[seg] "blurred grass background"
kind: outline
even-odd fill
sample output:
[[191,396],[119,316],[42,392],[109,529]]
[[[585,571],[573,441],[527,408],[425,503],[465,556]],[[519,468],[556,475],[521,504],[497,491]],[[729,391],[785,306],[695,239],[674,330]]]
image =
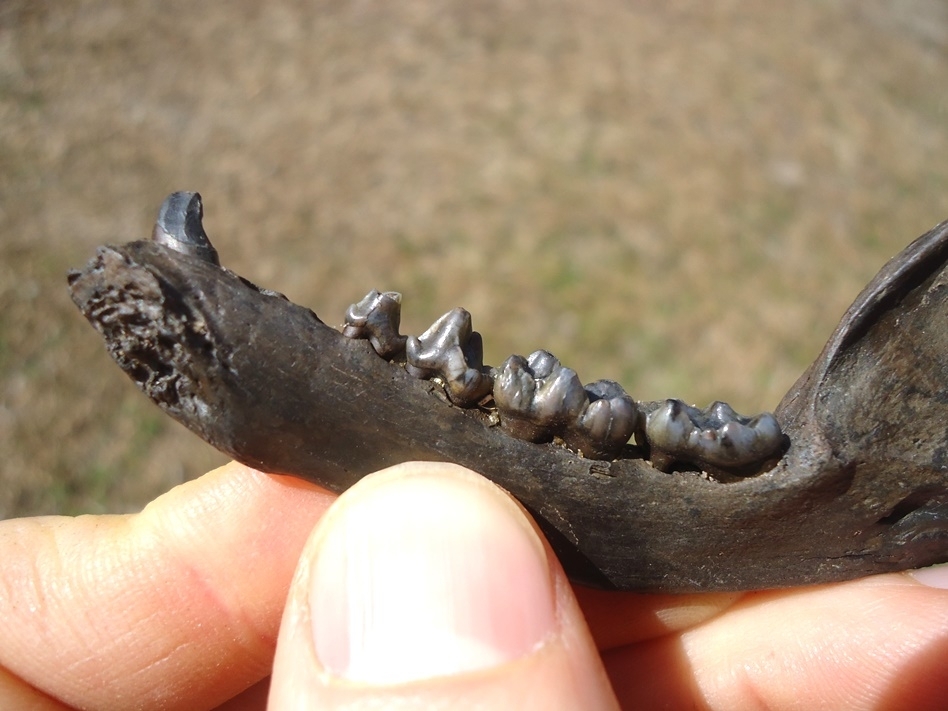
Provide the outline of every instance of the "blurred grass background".
[[403,331],[416,334],[454,305],[467,307],[485,338],[488,364],[544,347],[578,371],[583,381],[613,377],[638,399],[678,396],[701,405],[720,397],[742,411],[772,409],[817,353],[851,301],[889,256],[948,215],[948,6],[941,0],[810,0],[803,2],[459,1],[379,3],[282,0],[197,3],[174,0],[0,0],[0,516],[134,510],[164,490],[224,460],[150,404],[118,369],[68,298],[64,274],[89,260],[96,246],[148,237],[158,205],[172,190],[199,190],[205,198],[206,227],[225,265],[338,323],[347,305],[375,287],[404,293]]

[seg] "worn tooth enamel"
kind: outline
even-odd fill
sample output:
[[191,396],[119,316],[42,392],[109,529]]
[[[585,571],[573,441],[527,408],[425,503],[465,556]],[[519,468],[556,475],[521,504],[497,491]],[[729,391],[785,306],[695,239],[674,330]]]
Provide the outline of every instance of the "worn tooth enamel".
[[536,351],[527,358],[515,355],[508,358],[495,378],[493,395],[496,405],[500,413],[502,426],[516,438],[537,442],[549,441],[562,432],[580,416],[588,403],[588,397],[575,371],[562,366],[556,358],[546,351]]
[[675,462],[686,462],[691,464],[727,468],[741,467],[761,462],[777,453],[783,442],[783,434],[775,418],[769,412],[752,417],[743,417],[725,403],[715,402],[704,410],[689,406],[679,400],[667,400],[649,413],[646,420],[646,437],[653,453],[653,460],[663,469]]
[[457,308],[441,316],[421,337],[409,337],[406,342],[406,368],[410,374],[423,379],[438,377],[443,381],[447,394],[454,404],[465,406],[477,403],[491,391],[493,381],[490,375],[483,370],[483,346],[480,334],[472,330],[471,315],[463,308]]
[[200,194],[195,192],[175,192],[167,197],[160,208],[152,234],[153,240],[183,254],[193,256],[218,266],[220,265],[219,258],[203,227],[203,206]]
[[564,441],[572,448],[581,451],[586,458],[609,459],[616,457],[636,430],[641,428],[643,415],[635,402],[617,382],[606,380],[600,380],[585,386],[589,404],[572,427],[567,428],[563,435]]
[[373,289],[358,303],[350,305],[346,313],[346,324],[343,330],[343,335],[352,338],[368,339],[376,352],[384,358],[390,359],[405,351],[406,337],[399,334],[401,303],[401,294],[397,292],[379,292]]

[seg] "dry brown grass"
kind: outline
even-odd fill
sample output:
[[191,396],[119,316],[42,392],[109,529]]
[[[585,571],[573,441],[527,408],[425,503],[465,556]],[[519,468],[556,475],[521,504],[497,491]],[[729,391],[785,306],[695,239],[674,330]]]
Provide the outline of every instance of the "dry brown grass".
[[939,0],[767,2],[409,2],[378,4],[292,0],[197,3],[174,0],[4,0],[0,5],[0,516],[42,512],[125,511],[219,461],[221,457],[165,417],[131,386],[67,298],[64,272],[85,262],[98,244],[144,238],[166,192],[199,189],[205,197],[208,230],[226,265],[338,322],[347,304],[374,287],[404,292],[406,330],[416,333],[453,305],[467,306],[485,337],[488,363],[546,346],[587,380],[612,376],[639,398],[678,396],[700,403],[723,397],[742,410],[771,409],[820,348],[848,303],[888,257],[948,214],[948,8]]

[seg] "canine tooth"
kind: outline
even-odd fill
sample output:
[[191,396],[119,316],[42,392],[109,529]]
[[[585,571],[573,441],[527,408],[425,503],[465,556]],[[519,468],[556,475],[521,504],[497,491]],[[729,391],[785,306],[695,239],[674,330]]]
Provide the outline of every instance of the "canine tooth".
[[391,359],[404,351],[407,338],[399,334],[401,303],[401,294],[397,292],[380,292],[373,290],[357,303],[350,305],[346,313],[346,325],[342,334],[350,338],[368,339],[376,352],[384,358]]
[[471,314],[462,308],[456,308],[441,317],[419,337],[408,337],[406,344],[406,368],[413,376],[424,379],[439,377],[443,381],[447,394],[453,403],[463,406],[471,405],[479,401],[490,392],[493,385],[492,377],[483,371],[483,346],[480,334],[472,329]]
[[152,240],[181,253],[199,258],[204,261],[220,266],[219,258],[203,227],[203,206],[200,194],[196,192],[175,192],[167,197],[160,208],[153,230]]

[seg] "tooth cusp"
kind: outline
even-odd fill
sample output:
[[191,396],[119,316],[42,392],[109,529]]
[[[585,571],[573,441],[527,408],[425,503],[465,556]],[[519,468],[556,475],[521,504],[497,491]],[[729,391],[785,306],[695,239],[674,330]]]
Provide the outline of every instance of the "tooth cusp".
[[346,313],[343,333],[347,338],[368,339],[374,350],[381,356],[389,360],[401,354],[405,349],[406,337],[399,334],[401,303],[401,294],[393,291],[383,292],[372,290],[360,301],[349,306]]
[[676,462],[723,468],[739,468],[763,462],[778,452],[783,443],[783,434],[774,416],[769,413],[748,417],[741,416],[725,403],[716,401],[704,410],[670,399],[654,408],[646,418],[645,433],[655,464],[664,468]]
[[459,406],[468,406],[476,403],[490,393],[493,383],[491,376],[483,370],[483,346],[480,334],[473,330],[470,313],[461,308],[456,308],[441,317],[419,337],[409,337],[405,343],[406,368],[409,373],[420,379],[440,378],[451,401]]

